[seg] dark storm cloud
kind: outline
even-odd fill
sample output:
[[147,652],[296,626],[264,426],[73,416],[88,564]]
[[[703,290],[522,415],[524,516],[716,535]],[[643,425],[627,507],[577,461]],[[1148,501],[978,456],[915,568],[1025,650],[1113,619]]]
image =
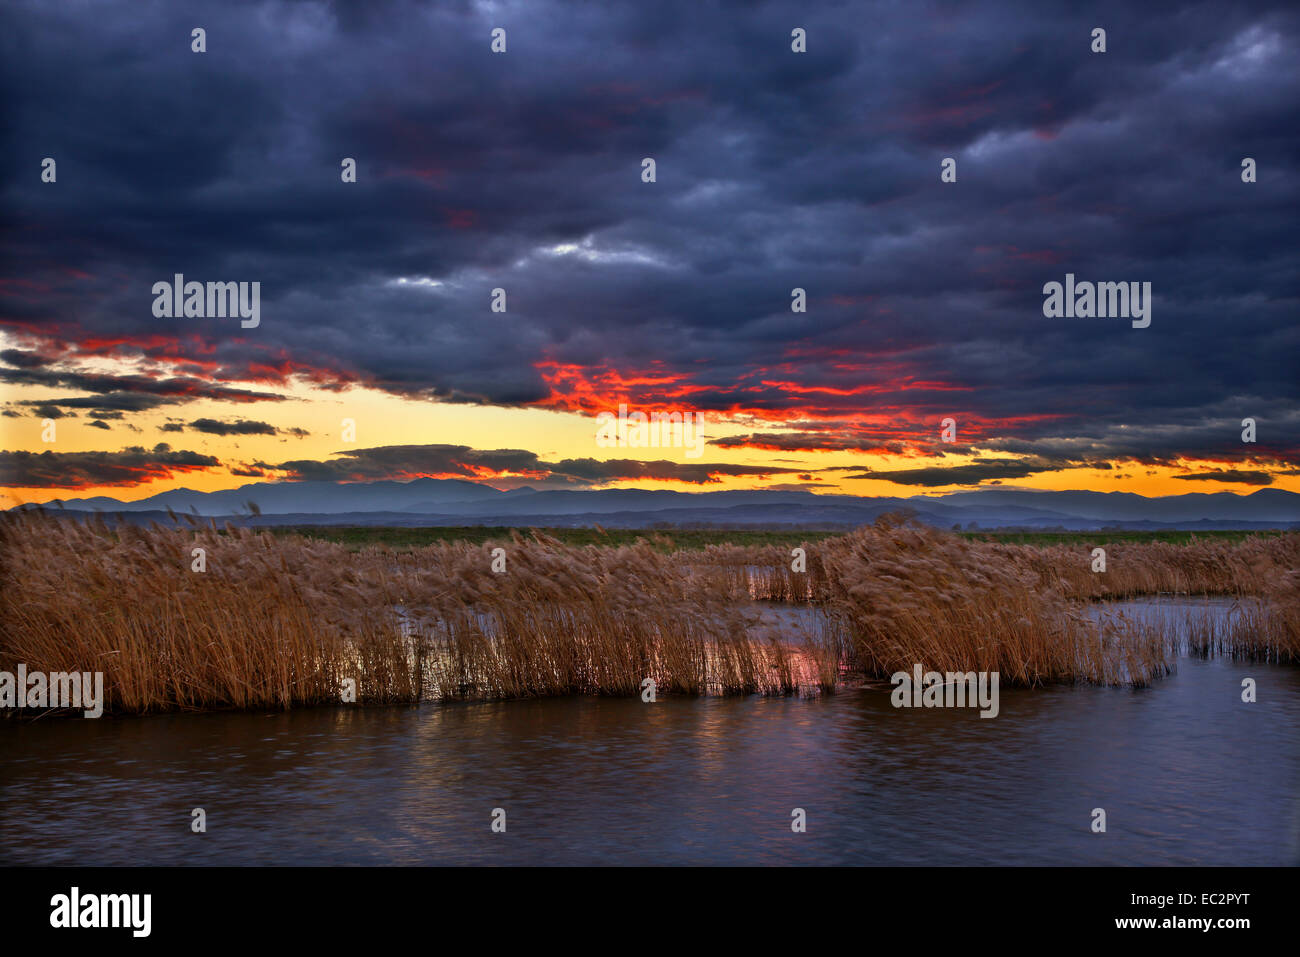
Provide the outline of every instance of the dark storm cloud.
[[[126,393],[118,393],[87,397],[82,396],[61,398],[49,400],[23,400],[18,404],[35,407],[39,416],[42,409],[55,409],[60,407],[64,409],[90,409],[93,415],[101,415],[109,411],[132,412],[144,411],[164,405],[173,404],[182,400],[158,396]],[[74,415],[75,413],[62,413],[58,414]]]
[[[241,435],[267,435],[274,436],[281,435],[302,438],[309,436],[311,432],[297,427],[278,428],[268,423],[251,420],[222,421],[209,418],[200,418],[189,423],[189,428],[201,433],[220,436]],[[179,432],[186,430],[182,423],[167,423],[160,427],[160,431]]]
[[[919,419],[956,416],[965,442],[997,440],[1050,456],[1049,441],[1089,444],[1088,456],[1172,457],[1189,450],[1169,434],[1296,401],[1296,220],[1300,19],[1291,4],[1059,3],[848,5],[809,10],[804,4],[550,4],[294,3],[159,6],[143,18],[127,0],[87,10],[34,2],[7,5],[0,78],[10,115],[0,136],[4,218],[0,322],[17,332],[91,342],[175,340],[175,356],[216,350],[223,369],[254,369],[270,355],[405,394],[511,405],[547,399],[546,369],[662,369],[681,377],[654,389],[680,406],[829,417],[885,415],[884,440],[910,438]],[[192,279],[262,282],[262,324],[152,318],[150,285],[180,272]],[[1043,318],[1041,287],[1072,272],[1082,279],[1151,281],[1152,325]],[[1267,454],[1300,462],[1300,423],[1278,415]],[[74,383],[20,353],[6,376],[12,384]],[[189,30],[200,22],[208,31],[208,53],[190,53]],[[488,32],[508,27],[509,53],[490,54]],[[1226,456],[1229,440],[1207,434],[1186,439]],[[1110,52],[1089,53],[1089,31],[1106,26]],[[808,54],[789,52],[791,26],[808,29]],[[58,159],[58,183],[39,183],[41,157]],[[1258,159],[1259,182],[1240,182],[1241,157]],[[790,289],[807,289],[809,313],[790,313]],[[341,158],[356,157],[360,181],[340,183]],[[957,158],[958,182],[939,183],[939,161]],[[639,182],[643,156],[657,159],[658,183]],[[507,289],[509,312],[488,311],[492,288]],[[157,391],[99,381],[110,394]]]
[[191,451],[173,450],[166,444],[160,443],[152,449],[130,447],[117,452],[54,452],[0,451],[0,482],[7,486],[25,488],[84,488],[96,486],[131,486],[221,465],[216,458]]
[[424,475],[458,475],[474,477],[487,473],[536,471],[543,468],[536,453],[525,450],[477,450],[465,446],[433,444],[391,446],[339,451],[338,458],[327,460],[296,459],[276,464],[257,462],[256,467],[285,472],[289,478],[308,480],[375,480]]
[[480,450],[463,446],[435,444],[381,447],[341,451],[331,460],[292,460],[276,464],[257,462],[256,468],[281,472],[289,479],[349,481],[399,479],[428,475],[490,480],[501,473],[517,473],[556,484],[601,485],[622,480],[647,479],[678,481],[694,484],[707,484],[719,481],[721,476],[759,476],[794,473],[799,469],[740,465],[727,463],[685,463],[662,460],[647,461],[628,459],[599,460],[587,458],[548,462],[527,450]]
[[26,368],[36,368],[46,364],[50,359],[36,352],[13,349],[0,350],[0,359],[11,365]]
[[753,434],[723,437],[709,440],[707,444],[723,448],[755,448],[784,451],[828,451],[903,452],[906,447],[904,443],[883,441],[871,438],[860,438],[841,433],[809,431],[765,434]]
[[847,476],[851,478],[882,480],[904,485],[935,487],[954,485],[974,485],[984,481],[1020,478],[1052,469],[1039,463],[1005,460],[991,460],[987,459],[964,465],[927,467],[913,469],[886,471],[867,471]]
[[1222,469],[1209,472],[1172,476],[1178,479],[1192,481],[1210,481],[1230,483],[1234,482],[1255,485],[1271,485],[1272,477],[1269,473],[1257,470]]
[[567,459],[548,466],[555,474],[598,484],[630,479],[649,479],[679,481],[694,484],[707,484],[720,481],[720,476],[763,476],[796,473],[800,469],[775,467],[741,465],[726,463],[683,463],[664,460],[647,461],[623,459],[602,460],[588,459]]
[[268,423],[250,420],[240,420],[225,422],[207,418],[200,418],[189,423],[189,427],[199,432],[214,435],[226,436],[231,435],[278,435],[278,430]]
[[[971,462],[957,465],[940,465],[898,470],[861,471],[846,477],[851,478],[883,480],[905,485],[940,486],[951,484],[958,485],[971,485],[986,481],[996,481],[1026,477],[1030,475],[1076,468],[1083,468],[1107,471],[1114,470],[1114,465],[1108,461],[1068,457],[1031,456],[1019,459],[1008,459],[977,457]],[[946,457],[941,451],[939,457]]]
[[23,403],[31,406],[33,411],[33,416],[43,419],[58,419],[66,417],[76,418],[78,414],[71,412],[66,412],[55,405],[49,405],[42,403]]
[[[994,439],[980,444],[982,448],[1016,454],[1035,454],[1070,461],[1107,458],[1131,460],[1145,465],[1172,465],[1185,456],[1230,461],[1249,459],[1273,464],[1300,459],[1300,408],[1292,401],[1275,398],[1244,401],[1236,396],[1206,406],[1174,422],[1144,423],[1133,419],[1095,428],[1089,437],[1065,437],[1049,435],[1046,426],[1029,427],[1025,430],[1032,438]],[[1245,418],[1256,420],[1255,442],[1243,442]]]
[[[21,369],[0,369],[0,382],[48,387],[77,389],[100,394],[133,394],[164,397],[167,403],[179,403],[203,399],[249,402],[254,401],[282,401],[279,395],[223,386],[206,380],[181,376],[158,378],[138,376],[93,375],[71,371]],[[58,404],[68,404],[61,399]]]

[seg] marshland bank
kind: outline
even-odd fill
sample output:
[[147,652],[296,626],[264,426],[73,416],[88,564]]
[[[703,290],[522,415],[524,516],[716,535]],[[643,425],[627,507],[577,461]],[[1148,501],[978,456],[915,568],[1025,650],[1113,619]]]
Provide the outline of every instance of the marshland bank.
[[[789,548],[843,536],[843,528],[817,530],[780,528],[651,528],[627,529],[596,527],[541,527],[534,531],[567,546],[622,546],[644,542],[659,551],[699,550],[712,545],[752,546],[775,545]],[[380,546],[402,549],[418,548],[442,542],[453,543],[503,545],[510,544],[516,531],[534,532],[507,526],[445,526],[411,527],[304,525],[296,526],[268,526],[266,530],[278,536],[315,538],[355,549]],[[1289,534],[1284,531],[1207,530],[1203,531],[1106,529],[1095,531],[1024,531],[1020,530],[954,531],[960,537],[974,541],[1036,545],[1065,544],[1092,547],[1123,543],[1136,544],[1164,543],[1177,544],[1240,542],[1253,535],[1268,536]]]
[[[1300,657],[1300,534],[1113,544],[1104,573],[1095,572],[1089,548],[1066,544],[1036,546],[975,540],[889,518],[847,534],[783,544],[716,544],[667,550],[646,541],[616,546],[569,545],[541,533],[514,534],[506,544],[443,542],[420,548],[348,548],[335,542],[193,522],[192,527],[164,528],[11,513],[0,521],[0,670],[103,672],[109,710],[117,713],[335,705],[349,680],[363,704],[577,695],[636,696],[645,677],[653,678],[662,694],[780,695],[834,691],[848,675],[881,678],[919,663],[938,671],[999,672],[1004,687],[1079,683],[1140,687],[1169,675],[1178,653],[1168,629],[1147,622],[1090,617],[1085,602],[1163,593],[1222,595],[1240,600],[1248,612],[1225,629],[1198,638],[1214,650],[1284,664]],[[800,631],[769,620],[792,612],[815,625]],[[755,620],[755,601],[769,609]]]
[[[1146,689],[1055,685],[1031,689],[1004,688],[996,721],[963,709],[895,710],[886,690],[853,688],[815,698],[672,696],[648,706],[636,698],[574,697],[381,708],[337,708],[157,715],[144,720],[36,721],[0,734],[6,786],[0,789],[0,830],[23,839],[0,844],[0,863],[33,864],[799,864],[1292,865],[1300,863],[1300,734],[1300,669],[1231,658],[1181,658],[1168,677]],[[1226,627],[1231,601],[1122,603],[1112,609],[1133,616],[1175,616],[1194,607]],[[1261,692],[1255,705],[1239,700],[1241,679],[1254,677]],[[1108,811],[1107,833],[1089,830],[1094,807]],[[205,808],[208,832],[191,833],[191,810]],[[791,833],[791,810],[806,809],[807,833]],[[492,810],[506,810],[506,834],[490,831]]]

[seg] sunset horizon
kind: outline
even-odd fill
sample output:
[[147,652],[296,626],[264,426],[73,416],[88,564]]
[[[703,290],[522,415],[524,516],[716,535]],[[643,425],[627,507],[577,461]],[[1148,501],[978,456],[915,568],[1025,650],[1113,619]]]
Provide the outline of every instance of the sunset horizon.
[[[491,29],[484,11],[412,7],[412,30],[395,36],[359,10],[319,15],[311,5],[277,7],[275,26],[206,50],[206,37],[236,29],[239,13],[215,11],[199,54],[183,13],[163,11],[131,35],[67,17],[15,17],[9,77],[29,77],[6,138],[6,252],[0,285],[0,506],[102,494],[132,501],[178,487],[212,491],[254,481],[458,478],[505,487],[802,488],[863,496],[929,494],[1001,484],[1170,496],[1195,491],[1300,490],[1295,273],[1285,268],[1297,184],[1278,138],[1296,82],[1277,17],[1190,21],[1196,52],[1147,34],[1142,62],[1062,44],[1091,26],[1029,17],[1006,44],[997,18],[898,18],[889,42],[857,40],[812,17],[813,54],[794,54],[782,14],[756,13],[736,35],[701,13],[693,31],[587,10],[584,35],[610,35],[608,57],[583,58],[579,36],[537,21],[509,54],[461,42],[466,30]],[[619,409],[700,417],[702,449],[609,447],[596,442],[596,417]],[[116,118],[156,111],[173,126],[115,131]],[[645,71],[636,51],[672,37],[673,53]],[[124,44],[137,51],[127,70],[97,69]],[[922,69],[910,52],[924,34],[936,66]],[[77,87],[82,70],[102,77],[90,90]]]

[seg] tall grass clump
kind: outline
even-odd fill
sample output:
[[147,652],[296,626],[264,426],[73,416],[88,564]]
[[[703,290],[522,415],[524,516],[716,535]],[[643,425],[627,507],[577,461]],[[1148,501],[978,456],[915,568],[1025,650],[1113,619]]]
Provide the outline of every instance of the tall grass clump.
[[[493,573],[489,547],[446,543],[399,554],[380,548],[356,552],[322,541],[192,523],[188,528],[109,524],[99,517],[84,521],[31,512],[0,517],[0,669],[104,672],[107,709],[126,712],[218,708],[257,708],[339,703],[344,679],[355,680],[358,701],[370,703],[416,702],[427,697],[479,699],[568,694],[635,694],[649,677],[662,693],[787,694],[833,688],[833,651],[810,641],[799,648],[751,638],[744,615],[725,594],[709,592],[682,564],[644,544],[614,548],[569,548],[544,537],[514,539],[505,573]],[[192,571],[193,549],[205,550],[206,570]]]
[[[565,694],[637,695],[647,677],[665,694],[790,694],[832,690],[846,670],[884,678],[919,664],[936,671],[998,671],[1006,684],[1026,686],[1058,681],[1142,685],[1169,671],[1176,647],[1161,630],[1117,616],[1086,615],[1085,601],[1169,591],[1231,595],[1251,609],[1236,627],[1191,641],[1192,648],[1286,662],[1300,657],[1300,535],[1173,544],[1122,544],[1109,551],[1106,573],[1091,572],[1088,549],[979,542],[895,518],[804,545],[806,564],[795,572],[789,547],[769,544],[668,551],[660,539],[613,545],[567,545],[542,533],[513,534],[503,571],[494,571],[491,544],[444,541],[412,549],[362,548],[190,519],[165,528],[31,511],[0,515],[0,670],[104,672],[107,709],[124,712],[225,708],[275,708],[338,703],[347,678],[363,703],[414,703],[428,698],[477,700]],[[205,551],[205,571],[193,570],[195,548]]]
[[1075,610],[1060,591],[1042,587],[1034,570],[1000,559],[984,545],[888,516],[834,542],[822,555],[829,585],[828,610],[844,622],[851,638],[854,666],[877,678],[910,671],[916,663],[935,671],[997,671],[1005,684],[1027,686],[1060,681],[1142,685],[1172,669],[1172,650],[1159,635],[1140,627],[1093,621]]
[[635,694],[649,677],[660,691],[694,694],[794,693],[812,686],[829,691],[834,683],[822,680],[834,651],[813,641],[794,650],[800,667],[787,667],[791,649],[752,637],[746,617],[728,590],[713,589],[682,562],[646,543],[613,547],[570,547],[537,532],[528,539],[515,533],[504,573],[492,572],[490,547],[444,543],[393,557],[404,587],[403,607],[429,653],[431,681],[439,697],[489,698],[568,694]]
[[1044,585],[1056,588],[1069,597],[1093,600],[1109,600],[1160,594],[1203,595],[1237,597],[1266,594],[1276,577],[1300,566],[1300,534],[1249,536],[1238,543],[1204,538],[1185,545],[1161,542],[1113,544],[1106,546],[1107,571],[1092,572],[1089,547],[988,544],[993,553],[1035,571]]
[[[5,515],[0,524],[0,667],[11,671],[20,662],[33,671],[104,671],[107,708],[133,712],[176,709],[281,707],[338,702],[343,677],[355,678],[369,701],[406,700],[415,693],[414,668],[395,636],[401,633],[382,593],[362,593],[337,570],[347,567],[343,547],[313,541],[286,550],[271,536],[240,528],[146,529],[126,523],[109,526],[101,517],[82,522],[29,514]],[[191,571],[195,548],[205,549],[205,571]]]
[[1271,583],[1262,599],[1242,599],[1224,619],[1213,619],[1193,614],[1188,616],[1185,628],[1189,653],[1205,658],[1222,655],[1237,659],[1278,664],[1300,663],[1300,571],[1293,571],[1280,576]]
[[1080,615],[1076,603],[1167,595],[1227,596],[1254,609],[1249,619],[1240,618],[1234,643],[1244,653],[1284,662],[1299,659],[1300,595],[1294,579],[1300,566],[1300,534],[1250,535],[1236,542],[1194,536],[1187,544],[1152,542],[1106,544],[1107,570],[1093,572],[1091,545],[1008,544],[973,540],[941,531],[908,526],[904,515],[887,516],[875,526],[805,545],[807,572],[793,572],[789,550],[773,546],[712,546],[696,555],[697,573],[737,599],[816,604],[854,628],[863,666],[878,672],[887,622],[896,634],[919,633],[955,654],[975,628],[994,628],[1004,636],[996,643],[1009,651],[1018,642],[1016,629],[1030,626],[1032,636],[1018,661],[1055,663],[1043,675],[1065,672],[1090,681],[1160,674],[1166,667],[1172,634],[1155,635],[1152,624],[1118,618],[1113,625]]

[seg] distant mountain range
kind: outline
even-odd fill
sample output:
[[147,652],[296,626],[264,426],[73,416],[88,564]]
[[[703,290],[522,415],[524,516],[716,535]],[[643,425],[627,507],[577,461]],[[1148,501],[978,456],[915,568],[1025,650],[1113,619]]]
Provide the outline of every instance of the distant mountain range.
[[648,527],[658,525],[845,527],[868,523],[885,513],[909,509],[919,521],[940,527],[1096,529],[1105,526],[1139,529],[1243,529],[1300,527],[1300,494],[1265,488],[1245,496],[1224,492],[1147,497],[1125,492],[1061,491],[991,488],[935,496],[879,497],[819,494],[800,490],[745,490],[694,493],[643,489],[539,490],[525,487],[506,491],[459,479],[425,479],[402,482],[337,483],[327,482],[255,483],[213,493],[177,489],[129,503],[103,496],[62,501],[62,508],[82,512],[120,513],[136,521],[169,521],[166,509],[257,525],[304,524],[430,526],[448,525]]

